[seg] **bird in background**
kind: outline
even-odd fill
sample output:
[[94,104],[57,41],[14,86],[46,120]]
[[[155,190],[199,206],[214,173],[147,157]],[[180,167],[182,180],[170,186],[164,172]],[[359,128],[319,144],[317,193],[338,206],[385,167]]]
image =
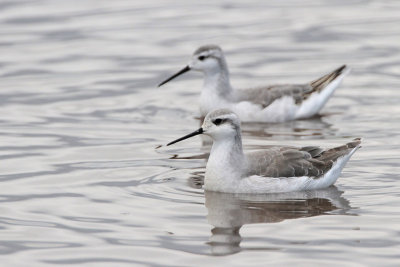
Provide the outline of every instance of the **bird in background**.
[[227,108],[233,111],[239,116],[242,121],[249,122],[281,122],[312,117],[320,111],[350,70],[344,65],[329,73],[311,82],[300,84],[286,84],[272,85],[243,89],[235,89],[231,86],[228,67],[223,51],[219,46],[213,45],[205,45],[197,49],[192,56],[187,66],[158,85],[160,87],[175,78],[191,70],[199,71],[204,74],[204,81],[200,99],[200,112],[203,117],[208,113],[216,109]]

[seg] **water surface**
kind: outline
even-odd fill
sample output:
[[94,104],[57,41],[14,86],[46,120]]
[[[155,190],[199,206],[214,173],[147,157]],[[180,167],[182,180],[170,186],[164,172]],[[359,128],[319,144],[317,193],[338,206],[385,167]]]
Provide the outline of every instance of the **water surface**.
[[[400,79],[400,4],[396,1],[205,1],[195,5],[186,1],[100,1],[2,0],[0,4],[0,183],[0,260],[4,266],[48,266],[66,265],[87,266],[130,266],[134,265],[177,266],[220,265],[240,266],[291,265],[307,266],[321,264],[333,266],[398,266],[400,262],[400,137]],[[308,120],[276,124],[245,124],[243,136],[245,149],[256,149],[271,145],[319,145],[325,147],[340,145],[356,137],[364,137],[363,147],[352,157],[335,186],[324,190],[259,196],[204,193],[201,186],[209,146],[194,138],[168,148],[155,148],[199,128],[197,101],[201,85],[201,74],[189,73],[161,88],[155,88],[159,82],[185,65],[190,55],[198,46],[207,43],[220,44],[225,50],[234,86],[240,87],[282,82],[305,82],[316,78],[345,63],[354,69],[318,117]]]

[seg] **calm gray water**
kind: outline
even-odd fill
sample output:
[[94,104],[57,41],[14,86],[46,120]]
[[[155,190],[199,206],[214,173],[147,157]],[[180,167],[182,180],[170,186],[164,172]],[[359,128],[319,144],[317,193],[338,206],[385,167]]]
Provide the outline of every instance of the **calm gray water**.
[[[134,265],[175,266],[225,265],[234,266],[308,266],[312,265],[339,266],[400,266],[400,260],[400,92],[400,1],[336,0],[332,1],[202,1],[196,4],[180,1],[11,0],[1,0],[0,5],[0,202],[0,261],[2,266],[130,266]],[[364,137],[364,145],[352,158],[334,187],[318,191],[256,196],[204,193],[201,184],[209,147],[197,137],[169,148],[154,149],[198,128],[197,101],[202,83],[200,73],[190,73],[161,88],[155,88],[159,82],[185,65],[191,53],[201,44],[217,43],[224,48],[231,71],[233,83],[236,87],[284,82],[307,82],[347,62],[353,70],[317,119],[279,124],[244,124],[244,144],[246,149],[255,149],[274,144],[336,146],[358,137]]]

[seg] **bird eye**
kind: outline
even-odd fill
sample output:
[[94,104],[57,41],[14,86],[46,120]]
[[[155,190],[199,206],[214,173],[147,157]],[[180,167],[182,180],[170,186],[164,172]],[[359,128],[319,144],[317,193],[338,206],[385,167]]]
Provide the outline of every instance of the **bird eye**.
[[216,119],[212,122],[216,125],[220,125],[223,121],[222,119],[218,118]]
[[197,58],[201,61],[202,61],[207,57],[204,56],[200,56]]

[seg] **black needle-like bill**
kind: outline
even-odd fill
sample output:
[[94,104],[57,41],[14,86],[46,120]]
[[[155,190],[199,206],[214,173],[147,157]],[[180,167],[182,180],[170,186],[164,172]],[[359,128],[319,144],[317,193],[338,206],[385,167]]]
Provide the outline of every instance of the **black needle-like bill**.
[[173,79],[186,72],[190,70],[190,68],[191,67],[187,66],[181,70],[164,81],[159,84],[158,87],[159,87],[163,85]]
[[167,146],[174,144],[181,141],[189,138],[203,133],[203,128],[199,128],[199,129],[187,135],[177,139],[167,144]]

